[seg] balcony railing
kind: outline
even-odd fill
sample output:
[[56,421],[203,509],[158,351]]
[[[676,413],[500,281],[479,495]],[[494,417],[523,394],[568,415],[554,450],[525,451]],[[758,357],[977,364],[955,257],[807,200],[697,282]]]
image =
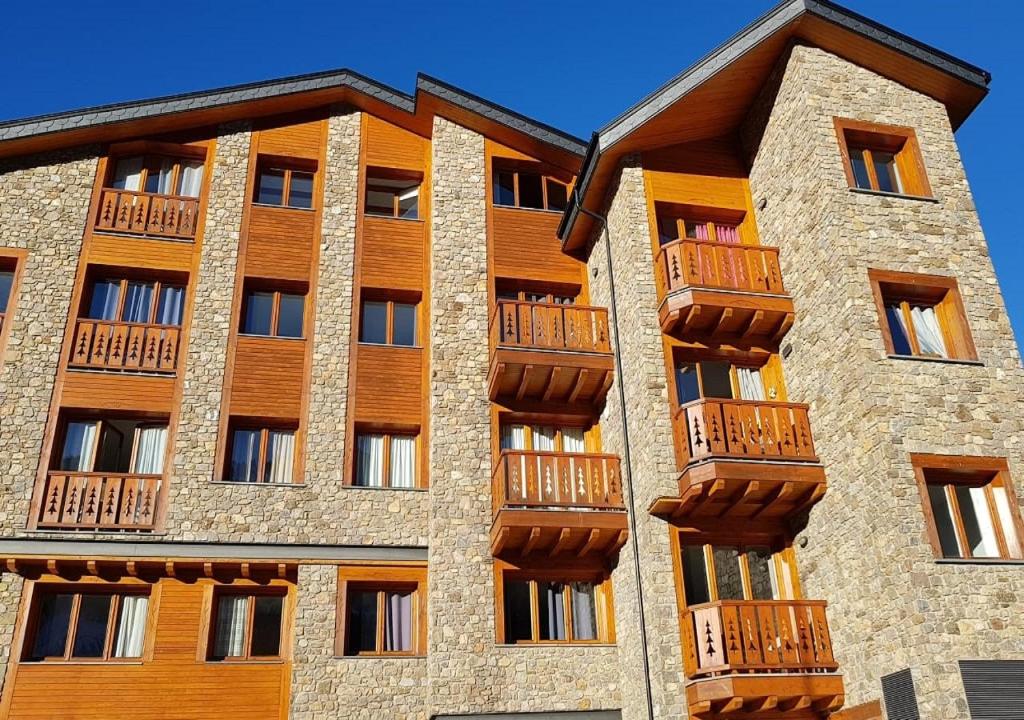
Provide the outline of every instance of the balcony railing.
[[778,248],[722,243],[689,239],[682,239],[670,242],[662,246],[656,260],[656,280],[658,287],[659,297],[664,298],[667,293],[687,287],[699,287],[778,295],[785,295],[778,258]]
[[82,368],[150,371],[172,373],[177,370],[180,351],[180,328],[176,326],[93,320],[79,320],[76,325],[74,340],[68,366]]
[[504,507],[618,510],[624,509],[619,458],[610,454],[504,450],[500,454],[492,476],[493,499],[495,512]]
[[199,201],[196,197],[169,195],[114,189],[102,189],[95,226],[97,230],[112,232],[148,235],[164,238],[192,241],[195,237],[199,210]]
[[774,601],[738,601],[724,600],[690,607],[685,612],[682,622],[687,645],[685,653],[685,671],[690,680],[714,675],[787,672],[796,673],[825,673],[837,670],[825,613],[826,603],[822,601],[796,600]]
[[151,475],[86,472],[52,471],[46,477],[45,486],[41,495],[36,527],[49,529],[132,530],[153,530],[162,486],[162,475]]
[[535,350],[550,350],[595,353],[609,353],[608,312],[605,308],[512,300],[499,300],[492,315],[490,326],[492,347],[508,347]]
[[808,406],[801,404],[736,400],[703,399],[678,407],[674,417],[674,430],[681,453],[680,464],[684,465],[712,457],[725,458],[817,462],[808,417]]

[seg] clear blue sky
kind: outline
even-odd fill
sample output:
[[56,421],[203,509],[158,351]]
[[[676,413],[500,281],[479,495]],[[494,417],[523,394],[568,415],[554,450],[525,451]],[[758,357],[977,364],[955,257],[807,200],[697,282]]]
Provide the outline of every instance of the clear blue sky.
[[[773,0],[638,2],[577,1],[451,2],[282,1],[170,0],[166,2],[39,0],[7,7],[0,31],[0,66],[5,68],[0,120],[347,66],[410,93],[419,70],[584,138],[773,5]],[[1024,21],[1024,4],[1016,0],[846,0],[845,6],[992,72],[991,93],[958,133],[961,150],[1017,337],[1024,338],[1024,253],[1013,218],[1022,202],[1015,194],[1024,157],[1020,128],[1024,107],[1024,74],[1019,33]]]

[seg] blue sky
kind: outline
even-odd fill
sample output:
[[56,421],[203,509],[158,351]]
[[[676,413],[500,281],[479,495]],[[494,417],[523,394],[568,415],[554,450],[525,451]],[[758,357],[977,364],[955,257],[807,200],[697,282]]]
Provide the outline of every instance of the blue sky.
[[[7,9],[0,33],[0,58],[5,71],[0,120],[347,66],[408,92],[420,70],[584,138],[598,127],[687,66],[774,4],[773,0],[619,2],[564,0],[558,3],[524,0],[500,3],[460,2],[366,2],[173,0],[163,3],[84,0],[20,3]],[[1015,174],[1024,164],[1024,147],[1019,129],[1024,109],[1024,74],[1019,66],[1024,5],[1016,0],[965,2],[959,0],[845,0],[845,6],[992,72],[991,93],[958,133],[961,151],[1017,336],[1024,339],[1024,249],[1017,239]]]

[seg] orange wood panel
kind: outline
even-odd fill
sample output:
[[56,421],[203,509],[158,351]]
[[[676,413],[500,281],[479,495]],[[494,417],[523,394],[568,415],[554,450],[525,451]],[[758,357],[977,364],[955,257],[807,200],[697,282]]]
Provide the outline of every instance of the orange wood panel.
[[572,257],[563,253],[556,232],[561,214],[552,212],[499,207],[492,207],[492,228],[494,276],[552,283],[583,285],[584,265]]
[[430,145],[427,139],[401,128],[373,115],[366,114],[366,164],[371,167],[375,166],[411,170],[422,172],[425,167]]
[[642,164],[645,169],[672,172],[735,178],[746,178],[747,170],[736,141],[730,138],[716,138],[697,142],[683,143],[643,153]]
[[646,174],[655,201],[676,203],[713,208],[731,209],[746,212],[749,208],[747,182],[745,178],[719,177],[704,174],[669,172],[647,170]]
[[126,373],[88,372],[71,371],[66,373],[61,399],[61,407],[106,410],[122,410],[138,412],[169,413],[175,409],[174,397],[176,380],[173,376],[158,376]]
[[360,286],[369,288],[422,291],[424,284],[425,250],[424,236],[426,231],[426,223],[422,221],[383,218],[367,216],[363,218],[362,253],[360,268]]
[[194,244],[188,243],[137,237],[128,237],[93,234],[87,246],[87,255],[83,259],[89,263],[123,267],[128,259],[131,267],[137,268],[173,270],[187,272],[192,268]]
[[237,342],[230,398],[231,415],[252,416],[291,419],[299,419],[304,375],[306,341],[293,339],[239,336]]
[[244,271],[246,276],[291,280],[309,281],[311,272],[312,246],[316,223],[316,214],[308,210],[260,206],[252,205],[250,211]]
[[399,425],[420,425],[422,412],[422,373],[423,349],[415,348],[360,344],[356,383],[356,422],[375,422]]
[[311,159],[318,160],[320,156],[322,137],[322,121],[318,119],[311,121],[264,128],[259,131],[258,142],[258,151],[262,154]]

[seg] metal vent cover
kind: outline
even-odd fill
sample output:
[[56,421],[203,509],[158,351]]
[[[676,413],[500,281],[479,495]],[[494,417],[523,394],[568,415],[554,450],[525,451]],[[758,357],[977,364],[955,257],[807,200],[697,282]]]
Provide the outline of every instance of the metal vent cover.
[[1024,716],[1024,660],[996,661],[974,660],[960,660],[959,664],[971,720],[1021,720]]
[[887,720],[921,720],[911,670],[908,668],[885,676],[881,678],[882,691]]

